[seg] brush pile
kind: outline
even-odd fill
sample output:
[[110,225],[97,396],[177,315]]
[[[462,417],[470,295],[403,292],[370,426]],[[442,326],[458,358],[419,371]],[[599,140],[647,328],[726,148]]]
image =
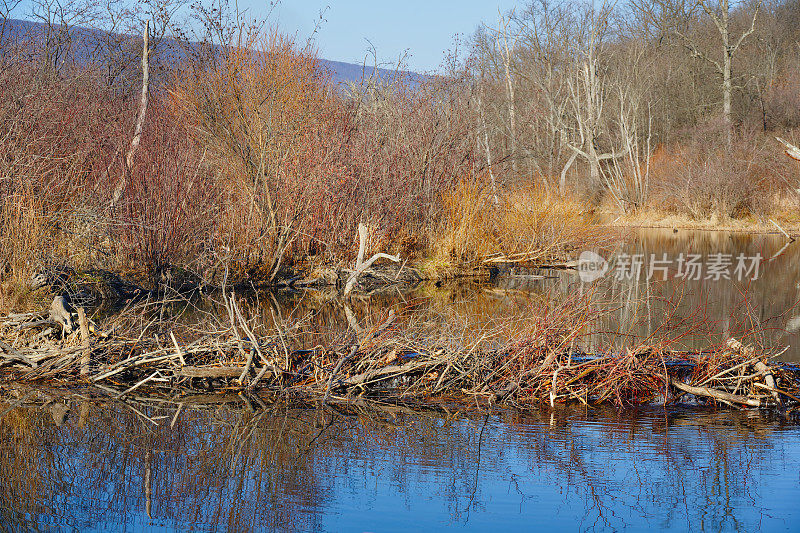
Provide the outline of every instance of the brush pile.
[[[78,309],[78,328],[67,335],[59,323],[44,315],[18,314],[0,318],[0,380],[33,382],[90,383],[110,389],[121,397],[138,389],[178,396],[199,392],[243,392],[257,390],[274,396],[347,403],[361,398],[418,405],[469,400],[523,407],[574,402],[590,405],[609,403],[621,406],[683,402],[722,404],[739,408],[785,408],[800,404],[800,367],[772,361],[779,354],[762,353],[731,338],[723,346],[700,352],[681,352],[654,345],[590,354],[576,348],[579,319],[587,310],[575,308],[571,319],[540,313],[530,326],[501,342],[489,343],[480,340],[467,344],[451,337],[426,335],[398,326],[393,311],[372,329],[349,331],[329,346],[302,347],[302,336],[289,329],[274,329],[267,335],[251,320],[246,320],[234,297],[224,298],[227,324],[181,332],[155,319],[135,329],[125,313],[107,321],[102,330]],[[158,334],[151,327],[158,322]]]

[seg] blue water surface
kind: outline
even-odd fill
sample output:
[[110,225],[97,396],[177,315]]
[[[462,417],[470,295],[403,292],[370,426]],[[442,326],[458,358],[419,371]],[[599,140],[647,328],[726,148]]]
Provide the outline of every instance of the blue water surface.
[[[237,405],[184,408],[172,426],[175,407],[88,402],[71,397],[47,406],[15,409],[2,420],[0,524],[4,530],[127,531],[531,531],[800,531],[800,428],[790,416],[751,411],[652,408],[631,410],[565,408],[532,412],[416,413],[393,407],[319,411],[279,405],[251,413]],[[62,421],[53,405],[68,409]]]

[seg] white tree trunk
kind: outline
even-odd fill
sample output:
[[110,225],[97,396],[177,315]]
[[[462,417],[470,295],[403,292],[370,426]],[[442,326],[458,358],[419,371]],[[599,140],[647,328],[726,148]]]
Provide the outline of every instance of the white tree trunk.
[[148,104],[149,82],[149,22],[145,27],[143,35],[142,76],[142,89],[139,109],[133,137],[127,154],[123,164],[123,174],[116,187],[113,193],[111,204],[112,209],[116,206],[121,199],[127,187],[135,153],[140,145],[142,132]]

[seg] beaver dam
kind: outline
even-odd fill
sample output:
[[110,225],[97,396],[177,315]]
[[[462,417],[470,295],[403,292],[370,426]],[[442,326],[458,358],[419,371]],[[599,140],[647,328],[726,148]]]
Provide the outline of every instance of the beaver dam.
[[63,298],[56,298],[49,313],[11,314],[0,319],[0,363],[5,381],[93,384],[120,398],[144,393],[174,399],[198,393],[259,393],[259,400],[301,400],[325,404],[370,400],[420,406],[454,403],[495,403],[522,408],[571,403],[625,406],[687,402],[746,408],[775,408],[792,410],[800,401],[800,366],[775,361],[778,354],[756,349],[730,337],[719,346],[697,351],[678,351],[662,345],[640,345],[617,349],[582,350],[580,343],[591,309],[585,299],[573,298],[556,308],[531,309],[531,316],[509,333],[485,331],[480,338],[457,338],[451,333],[426,331],[406,321],[402,325],[392,309],[370,329],[361,328],[356,322],[326,345],[308,346],[300,327],[280,328],[267,335],[258,320],[245,318],[235,295],[225,295],[220,303],[225,312],[186,323],[163,320],[163,302],[140,304],[95,324],[81,307],[73,314],[64,308]]

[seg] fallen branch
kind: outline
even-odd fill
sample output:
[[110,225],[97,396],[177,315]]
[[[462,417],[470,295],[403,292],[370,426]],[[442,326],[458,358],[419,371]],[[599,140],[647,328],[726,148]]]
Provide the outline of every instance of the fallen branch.
[[359,223],[359,250],[357,258],[356,267],[355,271],[351,273],[345,285],[344,294],[346,296],[350,294],[360,274],[371,267],[372,264],[379,259],[384,258],[392,261],[396,263],[401,261],[399,257],[383,253],[377,253],[364,263],[363,258],[366,250],[367,228],[363,223]]
[[245,367],[239,366],[227,366],[205,367],[184,366],[177,372],[177,376],[191,378],[239,378]]
[[800,160],[800,148],[779,137],[776,137],[776,140],[780,142],[784,146],[786,155],[796,160]]
[[23,363],[35,369],[38,366],[36,362],[30,359],[16,350],[6,343],[0,340],[0,349],[5,353],[4,358],[9,360]]
[[700,396],[714,399],[726,402],[753,407],[762,407],[763,403],[760,399],[755,399],[729,393],[706,387],[698,387],[689,385],[674,378],[670,378],[670,384],[679,390],[696,396]]
[[774,220],[770,218],[769,221],[782,233],[783,233],[785,237],[791,241],[789,242],[794,242],[795,238],[793,237],[788,233]]

